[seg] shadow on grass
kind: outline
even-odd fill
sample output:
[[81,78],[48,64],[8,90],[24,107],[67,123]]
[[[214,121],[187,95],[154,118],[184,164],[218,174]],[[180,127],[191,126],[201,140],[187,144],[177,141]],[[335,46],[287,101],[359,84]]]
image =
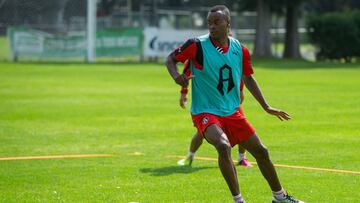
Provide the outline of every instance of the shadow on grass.
[[209,169],[216,168],[218,167],[198,167],[180,166],[167,166],[169,167],[153,168],[143,168],[139,170],[142,173],[147,173],[151,175],[152,176],[165,176],[173,174],[187,174],[199,171]]

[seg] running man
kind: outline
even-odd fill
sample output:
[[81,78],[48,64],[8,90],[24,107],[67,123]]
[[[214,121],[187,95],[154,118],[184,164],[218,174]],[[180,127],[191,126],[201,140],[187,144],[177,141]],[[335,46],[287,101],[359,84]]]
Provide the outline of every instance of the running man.
[[[191,112],[193,122],[197,129],[208,142],[214,146],[218,153],[218,164],[221,172],[232,194],[235,203],[244,203],[239,187],[236,169],[231,158],[231,147],[237,144],[239,144],[252,154],[256,160],[262,174],[268,183],[272,191],[272,203],[302,203],[302,201],[298,200],[287,194],[281,185],[275,169],[272,163],[267,149],[260,140],[254,129],[246,119],[239,111],[240,101],[240,81],[243,80],[245,85],[264,110],[268,113],[277,117],[281,120],[289,120],[290,116],[286,112],[271,107],[266,101],[252,73],[247,73],[242,71],[243,50],[239,41],[229,36],[230,24],[230,14],[229,9],[225,6],[221,5],[212,7],[208,14],[207,21],[210,34],[198,37],[194,39],[190,39],[179,48],[175,50],[167,57],[166,64],[168,70],[171,76],[178,85],[186,87],[192,78],[192,99]],[[191,71],[192,75],[179,74],[176,64],[179,61],[184,63],[187,59],[192,61]]]
[[[187,157],[178,161],[178,165],[187,165],[191,166],[195,156],[196,151],[199,149],[203,142],[203,136],[198,132],[196,132],[193,136],[189,147],[189,151]],[[250,167],[253,165],[247,160],[246,155],[246,150],[238,144],[238,165],[245,167]],[[188,86],[183,86],[185,87],[181,87],[179,103],[182,108],[185,108],[188,100],[187,94],[188,92]],[[252,69],[250,61],[250,54],[246,48],[243,48],[243,69]],[[184,64],[183,74],[184,74],[189,77],[191,74],[191,63],[188,59]],[[241,80],[240,89],[240,101],[241,105],[244,99],[243,88],[244,84]],[[241,107],[240,108],[240,112],[243,114]]]

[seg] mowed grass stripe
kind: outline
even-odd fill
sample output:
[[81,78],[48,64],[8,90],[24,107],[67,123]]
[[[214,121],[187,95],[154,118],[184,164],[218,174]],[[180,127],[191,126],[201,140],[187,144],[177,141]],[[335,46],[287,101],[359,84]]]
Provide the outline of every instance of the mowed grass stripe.
[[[321,171],[331,172],[342,173],[356,174],[360,174],[360,171],[343,170],[339,169],[318,168],[316,167],[298,166],[297,166],[282,164],[274,164],[274,166],[279,167],[289,168],[298,169],[312,170]],[[217,158],[207,157],[195,157],[196,160],[214,161],[215,161],[219,160]],[[186,156],[167,156],[169,157],[182,158],[186,158]],[[258,164],[255,162],[250,162],[251,164],[256,165]],[[235,163],[238,161],[234,160],[232,161]]]
[[107,157],[114,156],[111,154],[79,154],[77,155],[55,155],[37,156],[32,156],[14,157],[0,157],[0,161],[11,160],[24,160],[41,159],[51,159],[68,158],[78,158],[95,157]]

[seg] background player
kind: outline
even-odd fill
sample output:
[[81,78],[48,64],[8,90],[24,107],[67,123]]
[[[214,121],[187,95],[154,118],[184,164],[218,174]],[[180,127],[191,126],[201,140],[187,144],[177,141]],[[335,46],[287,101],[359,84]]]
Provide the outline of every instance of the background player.
[[[193,136],[189,147],[189,151],[187,157],[178,161],[178,165],[187,165],[191,166],[196,152],[202,144],[204,139],[202,135],[197,131]],[[246,150],[238,144],[238,165],[240,165],[244,167],[248,167],[252,166],[250,162],[247,160],[246,155]],[[188,91],[188,86],[182,86],[180,92],[180,97],[179,102],[181,107],[185,109],[188,99],[187,95]],[[250,59],[250,55],[247,49],[244,47],[245,56],[243,62],[243,67],[248,66],[250,65],[248,68],[252,68],[251,67]],[[191,63],[188,59],[184,64],[183,74],[184,74],[189,77],[191,74]],[[244,84],[241,80],[240,89],[240,102],[242,103],[244,99],[243,88]]]

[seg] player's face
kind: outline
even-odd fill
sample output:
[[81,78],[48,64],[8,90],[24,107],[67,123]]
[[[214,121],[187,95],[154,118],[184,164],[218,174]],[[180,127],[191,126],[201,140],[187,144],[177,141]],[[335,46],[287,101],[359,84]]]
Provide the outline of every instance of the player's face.
[[229,26],[230,26],[228,21],[226,15],[220,12],[209,12],[207,19],[208,27],[210,34],[211,37],[217,39],[217,38],[226,37],[228,33]]

